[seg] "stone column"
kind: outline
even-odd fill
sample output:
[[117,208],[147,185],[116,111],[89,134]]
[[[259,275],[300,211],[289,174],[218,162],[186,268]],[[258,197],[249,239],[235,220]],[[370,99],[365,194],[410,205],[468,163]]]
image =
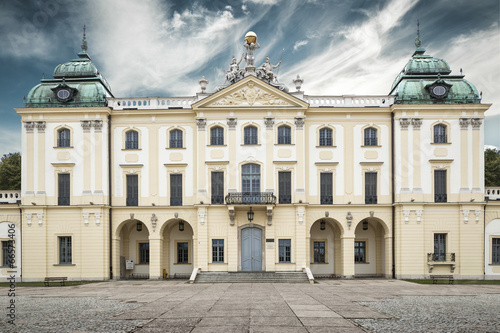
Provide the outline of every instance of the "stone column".
[[349,235],[341,237],[341,244],[342,266],[342,274],[344,278],[349,279],[353,279],[355,274],[354,253],[354,235]]
[[163,274],[162,273],[162,260],[163,244],[163,240],[158,233],[151,233],[149,236],[149,249],[150,253],[149,272],[149,280],[155,280],[162,279]]
[[117,280],[120,279],[120,254],[121,256],[120,249],[120,245],[121,239],[118,237],[113,237],[112,240],[112,266],[113,280]]

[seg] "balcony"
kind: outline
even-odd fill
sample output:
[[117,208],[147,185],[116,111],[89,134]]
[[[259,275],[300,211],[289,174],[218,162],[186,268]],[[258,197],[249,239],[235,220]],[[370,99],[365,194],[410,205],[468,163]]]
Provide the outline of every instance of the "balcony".
[[233,205],[240,205],[261,204],[263,205],[276,204],[277,197],[271,192],[234,192],[228,194],[225,198],[226,204]]
[[486,187],[485,190],[485,196],[487,201],[500,200],[500,187]]
[[17,190],[3,190],[5,191],[0,191],[0,204],[16,204],[21,203],[21,191]]
[[434,267],[434,266],[439,265],[441,266],[446,265],[450,266],[450,272],[453,273],[456,267],[455,260],[455,253],[428,253],[427,256],[427,260],[429,268],[429,273],[431,273]]

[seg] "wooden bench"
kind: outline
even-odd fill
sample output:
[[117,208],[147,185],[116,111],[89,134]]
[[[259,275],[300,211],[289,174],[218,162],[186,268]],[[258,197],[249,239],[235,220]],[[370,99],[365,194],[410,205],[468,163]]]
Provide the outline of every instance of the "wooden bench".
[[448,280],[449,285],[450,284],[454,284],[454,276],[452,275],[431,275],[431,276],[433,283],[433,284],[437,284],[437,281],[440,280]]
[[67,277],[46,277],[44,281],[44,285],[47,287],[50,286],[50,282],[59,282],[61,286],[63,286],[65,285],[65,281],[67,281]]

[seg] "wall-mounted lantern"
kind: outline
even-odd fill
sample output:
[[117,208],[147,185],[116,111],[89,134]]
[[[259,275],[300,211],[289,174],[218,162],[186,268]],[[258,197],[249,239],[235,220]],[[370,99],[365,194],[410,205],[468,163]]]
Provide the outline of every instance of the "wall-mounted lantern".
[[324,220],[323,219],[320,223],[320,230],[325,230],[326,226],[326,224]]
[[137,222],[136,229],[138,232],[142,231],[142,224],[141,222]]
[[368,230],[368,221],[365,220],[363,223],[363,230]]
[[181,221],[179,223],[179,231],[184,231],[184,223],[185,222]]
[[247,215],[249,222],[252,222],[254,218],[254,212],[252,211],[252,207],[250,207],[250,209],[247,213]]

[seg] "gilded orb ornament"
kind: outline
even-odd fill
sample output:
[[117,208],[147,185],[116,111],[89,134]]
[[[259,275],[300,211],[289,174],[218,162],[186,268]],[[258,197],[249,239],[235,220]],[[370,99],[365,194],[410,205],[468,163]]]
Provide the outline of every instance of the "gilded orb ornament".
[[253,31],[249,31],[245,36],[245,40],[247,44],[255,43],[253,44],[255,44],[257,40],[257,36]]

